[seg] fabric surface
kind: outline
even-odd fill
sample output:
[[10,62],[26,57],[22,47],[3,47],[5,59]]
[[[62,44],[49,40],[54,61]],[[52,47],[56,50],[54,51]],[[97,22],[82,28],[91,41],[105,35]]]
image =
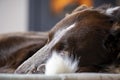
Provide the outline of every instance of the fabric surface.
[[110,74],[96,73],[76,73],[74,74],[61,74],[52,76],[48,76],[41,74],[0,74],[0,80],[120,80],[120,74]]

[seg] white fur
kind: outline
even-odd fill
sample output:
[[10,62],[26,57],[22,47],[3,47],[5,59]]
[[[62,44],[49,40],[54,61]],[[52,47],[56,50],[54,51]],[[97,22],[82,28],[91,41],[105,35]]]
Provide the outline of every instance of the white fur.
[[45,74],[48,75],[52,75],[64,73],[73,73],[77,70],[78,66],[78,61],[76,60],[71,59],[73,58],[68,57],[68,55],[63,55],[65,56],[58,55],[62,53],[58,53],[55,51],[53,51],[53,53],[51,57],[47,62],[45,68]]
[[120,7],[115,7],[113,8],[109,8],[106,10],[106,14],[109,15],[110,15],[115,11],[119,9]]

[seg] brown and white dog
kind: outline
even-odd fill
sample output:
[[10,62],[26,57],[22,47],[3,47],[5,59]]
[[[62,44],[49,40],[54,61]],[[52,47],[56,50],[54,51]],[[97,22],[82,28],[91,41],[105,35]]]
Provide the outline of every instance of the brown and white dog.
[[[51,75],[65,73],[87,72],[110,72],[119,73],[120,69],[119,70],[120,59],[119,55],[120,49],[120,7],[108,7],[90,8],[83,6],[81,6],[76,9],[70,14],[66,15],[64,19],[63,19],[54,26],[48,33],[49,34],[45,33],[45,37],[41,38],[38,38],[40,35],[37,36],[38,40],[36,41],[36,38],[30,37],[30,39],[34,39],[33,42],[37,43],[36,44],[30,46],[20,48],[19,44],[20,45],[22,45],[26,46],[27,42],[32,43],[28,40],[26,40],[29,36],[21,36],[25,38],[25,40],[21,41],[18,37],[18,40],[20,40],[20,42],[14,42],[12,45],[10,41],[8,45],[7,44],[9,40],[7,40],[5,49],[1,49],[4,47],[4,43],[2,47],[1,45],[0,60],[2,63],[0,71],[2,72],[2,70],[6,68],[6,70],[12,68],[15,73],[43,73],[43,72],[47,75]],[[32,50],[33,52],[31,53],[35,55],[29,56],[28,56],[31,49],[35,49],[37,50]],[[5,40],[3,37],[0,44]],[[18,64],[14,67],[13,68],[14,64]],[[6,51],[6,46],[7,48],[9,45],[9,47]],[[41,41],[43,41],[42,46]],[[40,47],[36,47],[36,45],[38,46]],[[10,51],[14,51],[14,53],[12,52]],[[28,59],[26,58],[31,57]],[[27,60],[24,62],[22,61]],[[38,43],[36,42],[41,43],[37,44]],[[48,39],[47,38],[49,35]],[[47,42],[45,41],[48,40]],[[8,61],[10,60],[11,62]],[[14,60],[16,61],[11,61]]]

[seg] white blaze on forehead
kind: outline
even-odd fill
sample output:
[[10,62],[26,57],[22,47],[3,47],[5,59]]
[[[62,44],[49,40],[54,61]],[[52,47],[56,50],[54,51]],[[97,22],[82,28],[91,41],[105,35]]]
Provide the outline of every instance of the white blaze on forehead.
[[109,8],[106,10],[106,14],[109,15],[110,15],[115,11],[119,9],[120,7],[115,7],[113,8]]
[[75,73],[78,68],[78,62],[76,58],[76,60],[72,60],[74,59],[72,58],[67,55],[61,56],[62,55],[59,55],[63,53],[58,53],[55,51],[54,50],[51,57],[47,62],[45,68],[45,75],[52,75],[66,73]]

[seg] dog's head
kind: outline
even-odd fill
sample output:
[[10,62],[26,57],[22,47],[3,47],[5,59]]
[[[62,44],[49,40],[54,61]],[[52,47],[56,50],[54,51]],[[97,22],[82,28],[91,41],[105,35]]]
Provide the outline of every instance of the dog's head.
[[[47,55],[49,54],[53,56],[49,57],[48,56],[46,57],[49,58],[46,64],[46,74],[48,71],[48,75],[49,73],[48,69],[52,71],[54,74],[54,69],[58,70],[58,67],[63,67],[58,63],[63,64],[66,62],[67,62],[67,68],[68,66],[72,66],[74,67],[69,67],[70,69],[72,68],[74,73],[75,72],[88,72],[88,71],[92,72],[99,71],[104,65],[108,64],[116,58],[119,52],[120,47],[117,44],[119,43],[119,39],[117,35],[119,31],[117,31],[119,27],[120,21],[119,19],[120,15],[120,7],[106,8],[100,7],[102,8],[90,8],[83,6],[76,9],[70,14],[67,15],[50,30],[49,35],[48,43],[34,55],[20,66],[16,71],[16,72],[21,73],[19,72],[24,72],[24,70],[28,68],[31,69],[26,72],[32,71],[30,70],[33,69],[33,64],[36,68],[36,65],[40,65],[42,63],[39,63],[45,60],[45,57],[41,54]],[[65,64],[63,68],[65,69],[63,70],[67,69]],[[62,72],[57,72],[59,73],[63,73],[64,71]],[[115,40],[117,39],[118,41],[116,42]],[[31,65],[31,68],[28,67]],[[73,69],[73,68],[77,68],[78,69]],[[115,46],[113,45],[116,44]],[[67,54],[67,58],[66,56]]]
[[[115,34],[119,34],[116,32],[119,32],[117,28],[120,28],[119,26],[120,22],[119,24],[120,7],[109,8],[105,8],[101,7],[96,9],[82,7],[75,10],[70,14],[68,15],[58,23],[55,26],[51,31],[49,35],[49,40],[48,44],[51,44],[51,53],[53,54],[54,52],[61,55],[66,54],[73,57],[78,59],[79,63],[78,64],[78,71],[97,71],[103,67],[103,65],[109,64],[110,63],[115,59],[118,54],[118,49],[120,49],[119,45],[118,44],[119,40],[117,35]],[[116,39],[118,40],[116,41],[115,41]],[[114,38],[115,40],[113,40]]]

